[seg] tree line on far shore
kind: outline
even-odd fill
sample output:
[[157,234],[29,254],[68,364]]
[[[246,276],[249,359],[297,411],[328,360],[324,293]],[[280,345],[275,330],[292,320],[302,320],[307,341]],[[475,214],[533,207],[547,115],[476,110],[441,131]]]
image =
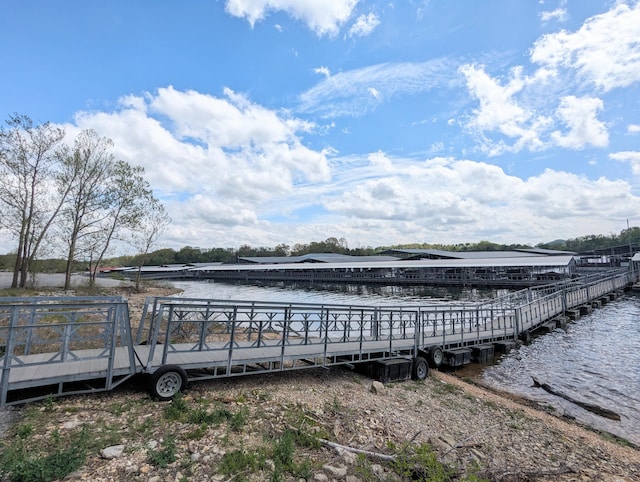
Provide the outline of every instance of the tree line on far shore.
[[[170,248],[163,248],[143,254],[103,259],[103,266],[155,266],[175,264],[222,262],[223,263],[236,263],[240,257],[284,257],[323,253],[335,253],[356,256],[376,255],[388,249],[439,249],[449,251],[501,251],[533,247],[528,245],[516,244],[507,245],[485,241],[447,245],[443,244],[418,243],[390,246],[349,248],[345,239],[330,237],[323,241],[316,241],[306,244],[299,243],[293,245],[281,244],[272,248],[243,245],[238,248],[203,248],[187,246],[177,250]],[[637,246],[640,242],[640,228],[632,227],[617,234],[605,235],[590,235],[567,240],[558,240],[547,243],[540,243],[534,247],[538,248],[582,253],[600,249],[631,244]],[[67,266],[67,259],[39,259],[34,262],[34,271],[39,272],[64,272]],[[0,270],[9,270],[15,263],[15,253],[0,255]],[[90,267],[87,262],[75,260],[72,265],[72,271],[87,271]]]
[[[640,243],[640,228],[632,227],[617,234],[605,235],[590,235],[567,240],[558,240],[546,243],[540,243],[534,246],[522,244],[503,244],[486,241],[471,243],[448,244],[418,243],[373,247],[372,246],[349,248],[345,238],[330,237],[323,241],[314,241],[307,244],[297,243],[292,245],[280,244],[274,247],[252,247],[244,244],[238,248],[203,248],[186,246],[178,250],[167,248],[161,249],[148,253],[144,261],[147,265],[154,266],[171,264],[219,262],[233,263],[242,257],[280,257],[301,256],[307,254],[333,253],[357,256],[365,256],[376,255],[388,249],[436,249],[448,251],[500,251],[533,248],[548,249],[580,253],[615,246]],[[111,259],[114,265],[122,265],[137,266],[141,259],[134,256]]]
[[26,115],[12,114],[0,131],[0,228],[16,241],[16,249],[10,256],[10,266],[0,266],[13,271],[12,288],[26,288],[33,273],[39,272],[53,253],[62,250],[67,253],[63,263],[65,274],[65,290],[70,287],[71,274],[81,261],[91,275],[90,280],[94,282],[98,268],[107,257],[116,241],[129,243],[137,253],[147,254],[169,222],[164,206],[154,197],[151,187],[144,177],[144,169],[115,158],[112,152],[114,142],[92,130],[82,130],[70,146],[65,141],[66,131],[50,123],[36,124]]

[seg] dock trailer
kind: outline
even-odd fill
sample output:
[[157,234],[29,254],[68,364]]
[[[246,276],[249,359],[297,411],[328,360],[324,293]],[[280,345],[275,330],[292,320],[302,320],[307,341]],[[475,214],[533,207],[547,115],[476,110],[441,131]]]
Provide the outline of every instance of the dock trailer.
[[481,360],[487,350],[513,344],[523,333],[528,333],[572,309],[620,292],[632,281],[623,272],[581,283],[575,282],[521,290],[484,303],[448,303],[427,305],[371,306],[173,298],[149,298],[137,326],[131,325],[127,301],[119,297],[41,297],[0,299],[0,406],[18,404],[50,397],[111,390],[135,376],[143,375],[154,398],[168,401],[193,381],[320,367],[344,366],[367,367],[367,373],[384,378],[404,377],[425,378],[430,367],[435,368],[446,362],[451,365],[466,363],[472,357]]

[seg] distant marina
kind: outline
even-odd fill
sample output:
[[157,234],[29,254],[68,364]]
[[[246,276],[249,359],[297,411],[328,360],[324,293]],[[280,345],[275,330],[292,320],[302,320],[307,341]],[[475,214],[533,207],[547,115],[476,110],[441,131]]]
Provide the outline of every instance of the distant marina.
[[608,254],[588,254],[580,256],[572,252],[535,249],[525,249],[506,251],[457,252],[438,250],[386,250],[375,256],[350,256],[331,253],[312,254],[295,257],[255,257],[239,258],[236,263],[195,263],[175,265],[132,267],[115,267],[104,269],[102,275],[116,275],[128,278],[140,276],[145,279],[241,281],[266,281],[391,285],[415,285],[460,286],[520,289],[524,287],[537,286],[574,278],[603,270],[630,268],[629,261],[636,247],[626,246]]

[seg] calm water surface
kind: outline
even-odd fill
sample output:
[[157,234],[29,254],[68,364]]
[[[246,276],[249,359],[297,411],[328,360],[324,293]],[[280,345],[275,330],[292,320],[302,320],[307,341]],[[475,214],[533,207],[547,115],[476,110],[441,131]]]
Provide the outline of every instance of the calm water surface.
[[[488,385],[538,401],[547,403],[558,411],[594,428],[612,433],[640,445],[640,295],[628,294],[569,325],[566,331],[560,330],[540,337],[497,360],[494,365],[484,368],[478,376]],[[280,284],[269,286],[200,282],[175,282],[175,286],[184,290],[182,297],[315,303],[389,305],[475,301],[486,300],[503,292],[462,288],[339,286],[332,285]],[[594,414],[532,385],[532,376],[575,399],[600,406],[616,412],[621,415],[621,421],[613,421]]]

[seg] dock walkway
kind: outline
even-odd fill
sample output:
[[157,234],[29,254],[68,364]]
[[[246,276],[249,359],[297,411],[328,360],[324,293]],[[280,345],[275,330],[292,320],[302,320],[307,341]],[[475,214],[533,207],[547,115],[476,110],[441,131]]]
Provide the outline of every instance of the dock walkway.
[[126,301],[118,297],[7,298],[0,300],[0,406],[26,402],[52,396],[110,390],[137,374],[147,374],[151,379],[152,394],[160,398],[170,398],[189,381],[316,367],[359,364],[405,358],[438,366],[447,354],[513,341],[574,309],[610,300],[636,281],[630,272],[621,272],[517,291],[488,302],[438,305],[367,306],[330,305],[171,298],[149,298],[139,324],[132,328]]

